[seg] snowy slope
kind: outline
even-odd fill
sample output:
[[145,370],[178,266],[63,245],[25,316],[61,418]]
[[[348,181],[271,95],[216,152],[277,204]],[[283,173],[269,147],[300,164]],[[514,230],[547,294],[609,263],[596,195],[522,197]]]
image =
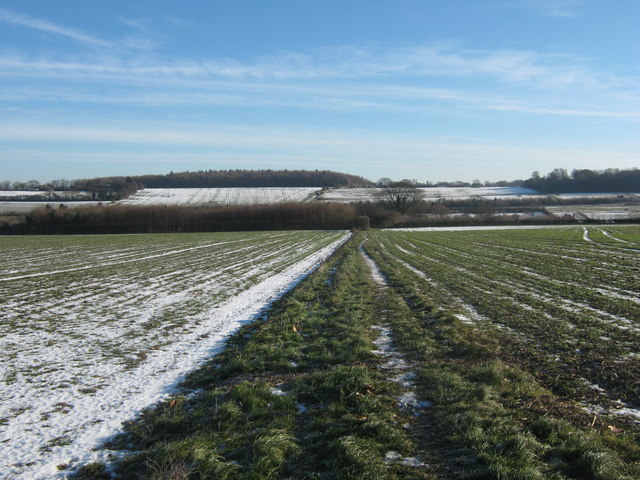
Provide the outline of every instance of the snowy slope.
[[268,204],[287,202],[304,202],[314,198],[315,192],[319,191],[320,187],[293,187],[289,188],[279,187],[268,188],[167,188],[145,189],[139,191],[127,199],[117,203],[127,205],[189,205],[194,206]]

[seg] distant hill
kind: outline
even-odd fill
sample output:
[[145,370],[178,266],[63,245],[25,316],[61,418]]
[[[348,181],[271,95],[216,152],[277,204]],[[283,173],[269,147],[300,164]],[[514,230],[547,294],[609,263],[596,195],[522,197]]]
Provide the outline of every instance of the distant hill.
[[44,190],[50,188],[57,190],[83,191],[91,193],[92,199],[103,201],[119,200],[145,188],[227,188],[252,187],[256,188],[273,187],[329,187],[333,188],[342,187],[365,187],[374,186],[374,183],[362,177],[338,172],[323,170],[238,170],[212,170],[192,171],[152,175],[100,177],[67,181],[62,185],[47,184],[39,186],[38,190]]

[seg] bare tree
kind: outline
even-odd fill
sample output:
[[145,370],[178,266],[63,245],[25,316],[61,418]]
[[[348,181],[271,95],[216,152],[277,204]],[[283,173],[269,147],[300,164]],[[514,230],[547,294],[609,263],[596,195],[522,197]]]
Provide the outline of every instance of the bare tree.
[[418,205],[424,198],[424,192],[416,186],[414,182],[404,180],[399,182],[391,182],[385,186],[378,189],[373,195],[374,199],[391,209],[395,210],[404,215],[410,209]]

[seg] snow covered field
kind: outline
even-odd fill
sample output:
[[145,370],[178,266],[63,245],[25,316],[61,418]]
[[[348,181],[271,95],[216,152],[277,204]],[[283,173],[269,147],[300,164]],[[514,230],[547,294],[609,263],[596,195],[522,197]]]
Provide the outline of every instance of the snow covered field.
[[0,308],[3,316],[0,325],[0,471],[9,478],[46,479],[64,476],[64,467],[103,459],[106,453],[93,451],[102,441],[119,431],[123,422],[171,392],[180,378],[223,346],[224,339],[240,325],[252,319],[277,296],[297,282],[348,237],[344,232],[272,232],[254,233],[56,237],[0,237]]
[[[452,199],[463,199],[475,197],[480,198],[515,198],[525,195],[534,195],[538,193],[533,190],[520,187],[480,187],[476,188],[466,187],[426,187],[421,189],[425,194],[425,200]],[[373,194],[378,190],[375,188],[340,188],[329,190],[323,193],[319,198],[326,201],[345,202],[369,201],[373,200]]]
[[311,187],[274,187],[272,188],[168,188],[146,189],[141,190],[127,199],[117,203],[125,205],[186,205],[197,206],[230,205],[265,204],[288,202],[305,202],[314,198],[315,194],[321,188]]

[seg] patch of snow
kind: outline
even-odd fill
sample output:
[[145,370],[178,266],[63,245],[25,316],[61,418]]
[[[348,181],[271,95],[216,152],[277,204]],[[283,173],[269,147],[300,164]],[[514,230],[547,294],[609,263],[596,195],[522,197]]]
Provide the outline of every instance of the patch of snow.
[[407,391],[402,394],[398,399],[399,405],[406,407],[410,407],[416,409],[420,409],[432,407],[432,403],[428,401],[422,401],[418,399],[416,393],[412,391]]
[[359,248],[359,249],[371,271],[372,277],[375,282],[380,285],[386,285],[386,280],[384,276],[377,265],[370,256],[366,254],[362,245]]
[[604,230],[600,230],[605,236],[619,242],[624,243],[632,243],[627,241],[616,237],[610,234],[608,231]]
[[270,393],[275,396],[281,396],[279,397],[288,396],[288,393],[284,391],[280,388],[276,386],[277,387],[271,387],[270,389]]
[[[416,375],[414,372],[409,372],[405,373],[400,373],[391,379],[395,382],[406,388],[412,388],[415,384],[414,382]],[[391,368],[404,369],[409,368],[406,364],[401,367],[388,367]]]
[[399,452],[395,451],[390,451],[386,452],[385,457],[384,459],[385,463],[392,463],[397,461],[401,459],[403,457],[402,456]]
[[385,453],[384,462],[386,465],[399,464],[408,467],[418,468],[428,466],[416,457],[403,457],[399,452],[395,451],[389,451]]
[[621,416],[629,417],[633,418],[636,422],[640,422],[640,409],[637,409],[628,407],[624,407],[622,408],[613,410],[612,413]]
[[403,466],[416,468],[423,467],[427,466],[427,464],[423,462],[416,457],[406,457],[401,460],[401,463]]

